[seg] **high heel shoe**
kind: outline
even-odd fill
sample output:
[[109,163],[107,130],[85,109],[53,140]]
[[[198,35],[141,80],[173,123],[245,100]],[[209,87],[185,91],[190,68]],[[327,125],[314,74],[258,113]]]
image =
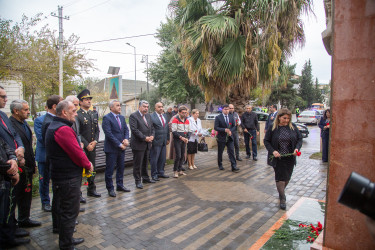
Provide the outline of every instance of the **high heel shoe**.
[[189,169],[192,170],[195,168],[193,166],[189,166]]
[[193,165],[193,168],[196,169],[197,169],[196,165]]

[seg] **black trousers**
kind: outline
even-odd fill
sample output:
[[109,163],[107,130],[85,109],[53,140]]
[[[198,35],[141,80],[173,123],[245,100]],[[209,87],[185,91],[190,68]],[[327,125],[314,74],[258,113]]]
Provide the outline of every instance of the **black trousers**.
[[149,150],[147,149],[145,150],[132,150],[134,158],[133,173],[134,178],[136,183],[137,183],[141,182],[142,178],[144,180],[149,180],[150,178],[147,170],[149,159]]
[[14,241],[15,235],[16,223],[14,219],[15,217],[14,213],[14,209],[10,209],[10,204],[12,201],[13,206],[15,206],[15,202],[14,189],[11,196],[10,194],[11,188],[11,183],[8,181],[0,181],[0,249],[2,249],[5,244]]
[[59,231],[59,245],[60,249],[75,249],[72,241],[75,225],[76,220],[79,213],[80,205],[80,191],[82,176],[79,176],[72,179],[65,180],[61,181],[56,181],[52,180],[53,195],[52,208],[52,213],[53,225],[54,229]]
[[183,163],[184,163],[185,159],[185,149],[186,145],[182,140],[178,139],[174,139],[175,157],[174,163],[174,167],[173,171],[181,171]]
[[236,161],[234,153],[234,144],[233,140],[229,139],[226,141],[219,141],[217,142],[218,146],[218,166],[221,167],[222,167],[222,157],[225,147],[227,147],[227,151],[231,164],[232,169],[234,169],[236,166]]
[[239,137],[237,129],[236,131],[232,133],[233,137],[234,143],[235,154],[238,159],[239,155]]
[[[96,171],[95,169],[96,163],[95,165],[96,151],[96,147],[92,150],[94,151],[89,151],[86,149],[84,150],[86,155],[91,163],[92,163],[94,167],[94,171]],[[88,178],[87,177],[88,185],[88,191],[96,191],[96,186],[94,181],[95,179],[95,175]]]
[[[30,213],[32,198],[32,179],[33,173],[21,173],[20,175],[20,179],[16,186],[14,188],[15,195],[16,199],[16,203],[18,208],[18,222],[23,222],[29,219],[30,217]],[[29,182],[30,186],[27,186]]]

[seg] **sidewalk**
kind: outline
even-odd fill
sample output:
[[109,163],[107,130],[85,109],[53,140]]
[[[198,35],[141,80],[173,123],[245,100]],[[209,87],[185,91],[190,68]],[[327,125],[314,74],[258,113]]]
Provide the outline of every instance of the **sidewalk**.
[[[91,197],[87,198],[87,204],[82,205],[87,209],[77,217],[80,223],[73,237],[85,237],[85,243],[76,246],[80,249],[233,249],[247,249],[263,235],[284,213],[278,206],[278,196],[274,182],[273,168],[266,164],[266,149],[258,151],[258,161],[246,160],[237,163],[241,173],[231,173],[228,156],[224,153],[224,163],[225,171],[219,171],[216,162],[216,150],[212,150],[206,153],[198,153],[196,160],[197,170],[187,171],[187,175],[177,179],[171,178],[162,180],[155,184],[146,184],[143,190],[136,189],[130,168],[126,168],[125,185],[131,189],[130,193],[117,193],[117,198],[110,198],[107,193],[104,181],[98,182],[98,190],[103,196],[97,199]],[[326,190],[327,166],[316,160],[310,160],[309,156],[316,151],[306,149],[300,157],[287,190],[287,210],[301,197],[307,197],[325,200]],[[43,223],[42,227],[29,230],[31,235],[31,243],[18,249],[58,249],[58,235],[52,234],[51,214],[40,211],[40,198],[34,198],[32,206],[32,219],[39,220]],[[166,169],[167,175],[172,175],[172,165],[167,165]],[[98,180],[103,179],[103,174],[98,174]]]

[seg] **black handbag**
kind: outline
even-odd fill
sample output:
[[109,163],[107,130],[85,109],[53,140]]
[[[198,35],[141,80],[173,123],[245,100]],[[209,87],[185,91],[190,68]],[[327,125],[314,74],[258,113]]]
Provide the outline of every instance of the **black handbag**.
[[198,151],[204,152],[208,152],[208,147],[207,143],[206,143],[204,138],[202,138],[198,144]]

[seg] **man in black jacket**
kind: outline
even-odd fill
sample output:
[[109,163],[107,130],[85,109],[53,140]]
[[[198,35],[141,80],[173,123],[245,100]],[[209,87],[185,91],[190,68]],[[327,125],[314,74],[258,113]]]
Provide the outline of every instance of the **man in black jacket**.
[[242,116],[242,122],[241,126],[244,132],[244,137],[246,149],[246,153],[247,155],[246,159],[249,159],[251,155],[249,143],[251,138],[252,145],[253,159],[253,160],[257,162],[257,135],[259,135],[259,125],[256,113],[252,112],[252,106],[250,105],[246,105],[246,111]]
[[73,238],[73,234],[80,205],[80,189],[81,185],[83,168],[90,172],[93,172],[93,166],[88,159],[81,148],[76,134],[72,128],[73,123],[77,114],[77,110],[72,102],[66,101],[61,101],[56,107],[56,115],[53,119],[48,128],[45,135],[46,149],[46,156],[48,160],[51,174],[53,193],[52,215],[53,217],[53,232],[59,233],[59,245],[60,249],[73,249],[75,245],[82,243],[85,240],[82,238]]
[[155,133],[150,114],[148,114],[149,103],[142,99],[139,103],[139,109],[135,112],[130,115],[129,120],[130,127],[131,131],[131,146],[134,157],[133,174],[137,188],[142,189],[143,187],[142,183],[155,183],[155,181],[150,178],[147,170],[149,155],[149,151],[151,148],[152,142],[154,138]]
[[26,121],[30,114],[29,106],[27,102],[23,100],[15,100],[11,102],[10,108],[12,115],[10,119],[13,125],[13,127],[20,136],[24,146],[25,150],[24,156],[25,160],[25,165],[21,169],[23,170],[20,175],[20,179],[19,183],[15,187],[16,202],[18,209],[18,225],[21,227],[31,227],[40,226],[42,223],[30,219],[30,213],[32,198],[32,183],[33,175],[35,172],[36,167],[35,160],[32,142],[33,144],[32,132],[29,126]]
[[14,213],[12,213],[12,209],[14,211],[10,206],[10,196],[11,186],[15,186],[19,180],[18,168],[17,163],[17,159],[13,149],[0,137],[0,201],[0,249],[14,247],[18,246],[25,243],[29,243],[30,239],[19,238],[15,238],[15,230],[16,224],[14,220]]

